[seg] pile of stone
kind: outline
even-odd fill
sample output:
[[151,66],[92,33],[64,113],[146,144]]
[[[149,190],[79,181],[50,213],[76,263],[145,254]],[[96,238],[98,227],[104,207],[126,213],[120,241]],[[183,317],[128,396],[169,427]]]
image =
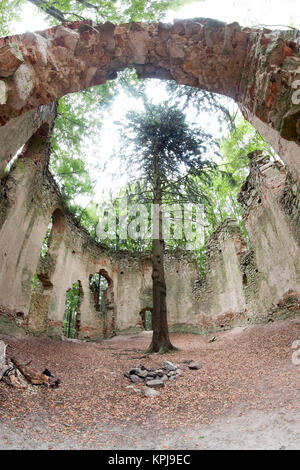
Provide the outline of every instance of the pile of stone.
[[156,369],[150,369],[142,365],[132,368],[127,372],[123,375],[126,377],[134,384],[143,384],[149,387],[156,388],[164,387],[166,381],[171,380],[171,381],[175,380],[179,377],[184,375],[183,371],[180,369],[179,365],[174,364],[169,361],[164,361],[162,368]]

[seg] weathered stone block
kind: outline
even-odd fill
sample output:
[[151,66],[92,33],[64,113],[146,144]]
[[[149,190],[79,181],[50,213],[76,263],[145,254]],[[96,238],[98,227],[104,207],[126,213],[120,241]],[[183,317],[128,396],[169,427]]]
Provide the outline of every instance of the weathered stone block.
[[7,45],[0,47],[0,77],[8,77],[14,74],[18,68],[24,61],[23,57],[19,48],[18,43],[12,42]]
[[32,74],[30,68],[26,64],[22,64],[15,73],[14,78],[13,87],[11,95],[10,103],[13,108],[18,110],[22,108],[31,94],[33,90],[34,86],[34,82]]
[[8,90],[7,86],[5,82],[1,80],[0,83],[0,105],[2,105],[6,103],[8,94]]
[[31,333],[36,334],[40,334],[46,331],[46,325],[47,317],[50,301],[51,296],[40,293],[34,293],[32,294],[29,315],[29,320],[28,329]]
[[148,387],[159,388],[164,387],[165,385],[164,381],[161,379],[157,379],[153,380],[148,380],[146,383],[146,384]]
[[178,368],[178,366],[169,361],[164,361],[163,366],[163,368],[169,371],[176,371]]
[[152,388],[146,387],[143,390],[143,395],[148,398],[152,398],[156,397],[160,395],[160,394],[161,393],[156,390]]
[[202,364],[198,362],[196,363],[192,362],[194,363],[191,363],[188,365],[189,369],[194,370],[198,370],[202,368]]
[[1,340],[0,341],[0,370],[5,366],[6,362],[6,349],[7,345]]

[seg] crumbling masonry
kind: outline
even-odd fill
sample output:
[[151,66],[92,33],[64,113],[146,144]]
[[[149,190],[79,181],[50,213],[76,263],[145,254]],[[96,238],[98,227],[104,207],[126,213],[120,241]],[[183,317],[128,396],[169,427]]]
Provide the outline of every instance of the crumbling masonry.
[[[300,169],[300,109],[297,82],[300,78],[299,31],[277,31],[242,28],[236,23],[229,25],[210,19],[197,18],[168,24],[93,25],[88,22],[69,23],[40,32],[8,37],[0,40],[0,329],[4,330],[16,325],[34,334],[61,336],[66,292],[75,282],[80,281],[80,314],[77,329],[77,337],[98,340],[120,331],[141,327],[141,313],[152,308],[151,291],[151,264],[148,256],[128,253],[113,254],[90,238],[89,234],[65,211],[59,191],[48,170],[49,138],[56,113],[56,100],[65,94],[103,83],[127,67],[134,67],[140,76],[166,79],[223,94],[235,100],[245,116],[274,148],[284,163],[274,162],[257,152],[250,156],[250,173],[239,196],[249,237],[248,244],[243,239],[238,224],[232,220],[225,220],[211,236],[206,247],[206,276],[200,279],[195,261],[188,253],[170,253],[166,255],[167,304],[170,327],[193,331],[206,331],[254,321],[270,320],[280,312],[284,315],[299,309],[300,287],[300,200],[299,191]],[[105,311],[98,310],[89,283],[90,275],[100,273],[108,282]],[[41,248],[50,219],[52,224],[48,253],[40,257]],[[25,147],[7,175],[3,170],[23,143]],[[31,281],[37,275],[36,287]]]

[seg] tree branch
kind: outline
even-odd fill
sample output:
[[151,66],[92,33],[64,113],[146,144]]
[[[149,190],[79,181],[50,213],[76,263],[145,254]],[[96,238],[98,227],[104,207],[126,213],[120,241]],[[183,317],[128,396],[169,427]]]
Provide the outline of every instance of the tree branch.
[[48,6],[47,2],[43,0],[27,0],[31,3],[54,18],[62,22],[68,21],[65,17],[65,13],[55,7],[51,6]]

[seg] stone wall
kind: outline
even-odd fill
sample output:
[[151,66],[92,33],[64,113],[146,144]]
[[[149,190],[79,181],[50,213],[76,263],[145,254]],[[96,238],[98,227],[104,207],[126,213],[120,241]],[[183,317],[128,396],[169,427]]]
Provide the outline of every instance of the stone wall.
[[[7,326],[9,320],[35,334],[45,333],[61,336],[66,292],[75,282],[80,281],[80,309],[78,334],[80,338],[102,339],[120,330],[141,327],[141,311],[151,308],[151,265],[149,256],[129,253],[112,253],[91,239],[64,207],[59,191],[48,170],[49,138],[56,113],[56,99],[68,93],[103,83],[127,67],[134,67],[140,77],[168,79],[229,96],[238,103],[245,116],[275,149],[287,167],[256,154],[251,155],[250,173],[239,197],[250,242],[248,248],[235,221],[225,220],[211,236],[206,245],[206,276],[199,279],[195,260],[187,253],[170,253],[166,255],[166,270],[168,319],[172,328],[189,328],[193,331],[211,330],[272,317],[277,307],[299,306],[300,277],[299,236],[299,177],[299,106],[293,102],[295,80],[300,80],[299,32],[242,28],[235,23],[229,25],[210,19],[198,19],[177,21],[173,25],[160,23],[149,25],[133,23],[117,26],[110,23],[95,25],[85,21],[60,25],[42,32],[0,38],[0,310]],[[97,272],[102,274],[108,281],[106,313],[97,311],[89,283],[89,276]],[[53,222],[49,249],[45,258],[40,257],[41,247],[51,218]],[[24,149],[8,175],[4,176],[3,170],[14,154],[24,144]],[[37,287],[33,290],[33,275],[38,275]]]
[[299,233],[300,229],[299,216],[299,186],[293,175],[278,161],[273,162],[267,157],[262,156],[258,151],[249,155],[251,160],[250,167],[250,173],[242,188],[239,199],[243,209],[244,221],[248,232],[254,255],[257,272],[257,281],[254,289],[257,293],[257,308],[256,315],[263,316],[272,311],[282,300],[292,295],[300,299],[300,252]]
[[281,162],[274,161],[257,151],[249,155],[250,161],[250,172],[240,192],[239,201],[242,205],[244,221],[249,236],[250,250],[243,238],[238,223],[227,218],[210,237],[206,245],[205,275],[196,281],[193,290],[197,302],[194,314],[189,320],[194,324],[209,330],[258,321],[268,321],[279,315],[288,315],[290,311],[300,311],[300,196],[299,185],[293,172],[287,170]]
[[243,274],[241,270],[239,260],[241,255],[246,249],[238,223],[231,219],[226,219],[210,237],[206,245],[205,275],[196,282],[194,288],[194,294],[197,300],[199,312],[196,318],[197,323],[207,328],[217,327],[223,327],[232,325],[236,322],[240,323],[245,315],[245,298],[243,288]]
[[[48,139],[51,123],[43,127],[32,137],[6,177],[1,180],[0,225],[0,310],[5,323],[8,317],[21,327],[33,334],[46,333],[53,336],[61,336],[67,290],[76,282],[80,281],[80,296],[78,338],[99,340],[120,331],[133,331],[142,327],[142,312],[152,307],[151,257],[148,253],[112,252],[95,242],[64,207],[59,190],[48,170],[49,143]],[[168,319],[171,330],[203,332],[269,319],[278,306],[283,308],[289,302],[298,309],[300,294],[299,186],[293,172],[287,172],[282,163],[273,161],[255,151],[250,157],[250,173],[243,186],[239,197],[250,242],[250,250],[243,238],[238,222],[227,218],[211,235],[206,244],[205,276],[199,278],[196,261],[190,253],[181,251],[165,253]],[[105,312],[98,311],[89,282],[90,274],[101,273],[108,281]],[[40,257],[41,248],[50,219],[53,223],[47,255]],[[32,281],[35,274],[38,278],[35,290]]]
[[[299,94],[298,82],[300,78],[299,31],[294,29],[286,31],[275,31],[265,28],[259,29],[241,28],[237,23],[227,24],[213,19],[196,18],[189,20],[180,20],[172,24],[157,23],[153,24],[133,23],[118,25],[110,23],[95,25],[88,21],[79,21],[67,23],[39,32],[0,38],[0,124],[3,128],[0,135],[7,142],[0,160],[9,158],[30,136],[36,129],[36,123],[43,122],[44,114],[52,111],[47,106],[66,94],[104,83],[116,77],[118,72],[128,67],[135,68],[141,78],[155,78],[175,80],[179,83],[204,89],[231,97],[238,103],[244,115],[276,150],[286,164],[299,176],[299,123],[300,109],[297,101]],[[19,123],[21,131],[16,141],[9,137]],[[14,122],[10,121],[28,113],[32,114]]]
[[[47,168],[49,148],[48,135],[45,131],[40,130],[30,141],[13,166],[8,176],[2,179],[1,190],[5,196],[1,200],[0,212],[1,216],[0,237],[0,309],[3,314],[10,315],[19,325],[23,325],[30,333],[37,334],[46,332],[51,335],[60,336],[62,332],[62,322],[65,309],[66,292],[75,282],[80,281],[81,289],[79,338],[99,339],[109,336],[118,330],[125,330],[141,326],[141,312],[146,308],[152,308],[151,258],[149,254],[140,255],[127,252],[115,253],[95,242],[89,235],[64,208],[59,191]],[[190,316],[193,281],[198,277],[196,261],[187,253],[177,252],[166,254],[166,279],[168,290],[167,305],[171,324],[183,323]],[[90,289],[89,276],[95,273],[100,273],[108,279],[107,308],[105,313],[98,312],[95,308],[93,294]],[[53,222],[47,255],[41,258],[40,251],[51,218]],[[33,291],[33,277],[36,273],[38,277],[36,289]]]
[[4,175],[4,169],[11,159],[16,153],[30,138],[43,124],[52,120],[53,120],[56,114],[56,102],[47,105],[41,106],[13,119],[5,126],[0,127],[0,140],[1,144],[0,149],[0,180]]

